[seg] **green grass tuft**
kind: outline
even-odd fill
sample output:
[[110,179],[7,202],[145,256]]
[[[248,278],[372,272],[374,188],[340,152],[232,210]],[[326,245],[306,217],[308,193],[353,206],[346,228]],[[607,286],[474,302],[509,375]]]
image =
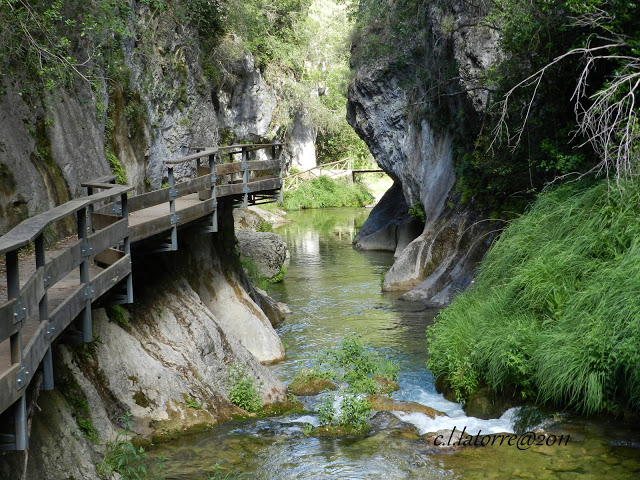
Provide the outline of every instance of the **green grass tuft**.
[[301,181],[299,185],[295,190],[287,191],[284,196],[283,208],[287,210],[294,210],[318,208],[343,207],[356,207],[365,206],[373,200],[373,196],[368,192],[365,186],[359,183],[350,184],[343,180],[335,180],[327,176],[321,176],[308,181]]
[[530,211],[511,223],[489,252],[481,266],[474,286],[441,312],[434,326],[429,329],[429,367],[436,376],[445,376],[461,400],[465,399],[482,381],[497,390],[516,385],[524,398],[559,406],[567,406],[585,414],[623,409],[640,410],[640,190],[635,182],[623,183],[619,190],[605,182],[587,184],[583,182],[562,187],[541,195]]

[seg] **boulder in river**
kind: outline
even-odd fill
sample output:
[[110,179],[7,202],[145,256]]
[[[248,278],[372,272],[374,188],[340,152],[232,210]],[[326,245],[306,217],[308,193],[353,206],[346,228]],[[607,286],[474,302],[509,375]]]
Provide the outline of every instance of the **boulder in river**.
[[287,253],[287,248],[286,244],[280,235],[269,232],[257,232],[246,230],[236,232],[236,236],[238,241],[238,250],[241,256],[248,257],[252,259],[255,263],[259,273],[267,279],[272,279],[280,273],[286,259]]

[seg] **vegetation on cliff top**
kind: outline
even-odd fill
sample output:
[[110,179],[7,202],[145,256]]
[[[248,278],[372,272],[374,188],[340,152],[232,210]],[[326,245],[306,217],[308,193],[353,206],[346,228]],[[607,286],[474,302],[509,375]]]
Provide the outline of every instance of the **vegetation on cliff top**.
[[486,256],[473,287],[461,295],[439,315],[435,324],[429,331],[429,367],[437,378],[444,375],[462,402],[483,382],[498,392],[516,385],[523,399],[559,406],[567,405],[582,413],[640,411],[640,216],[639,182],[623,182],[619,191],[602,181],[591,185],[571,184],[542,195],[530,211],[511,223]]
[[[611,168],[614,173],[637,174],[638,143],[640,135],[636,101],[640,71],[640,5],[635,1],[578,0],[497,0],[465,3],[463,25],[457,25],[456,18],[462,14],[452,9],[453,2],[414,0],[404,2],[361,0],[359,10],[355,12],[356,26],[352,64],[364,70],[377,69],[383,77],[396,77],[413,99],[407,115],[414,125],[426,119],[433,128],[448,130],[454,137],[457,187],[464,201],[473,201],[476,207],[508,216],[510,211],[521,212],[547,182],[574,172],[580,174],[597,167]],[[480,114],[464,104],[468,91],[462,83],[455,55],[455,38],[470,26],[469,21],[487,32],[499,31],[500,58],[482,78],[477,78],[478,90],[490,93],[487,109]],[[501,102],[508,94],[509,102]]]

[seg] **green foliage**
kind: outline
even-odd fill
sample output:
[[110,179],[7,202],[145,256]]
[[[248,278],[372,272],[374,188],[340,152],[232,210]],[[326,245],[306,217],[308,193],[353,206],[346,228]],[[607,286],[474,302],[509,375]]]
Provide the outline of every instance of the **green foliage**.
[[269,284],[274,284],[279,283],[283,280],[286,273],[286,267],[287,266],[283,265],[280,270],[278,274],[274,277],[267,280]]
[[245,474],[239,472],[238,474],[229,472],[225,473],[223,466],[219,463],[216,463],[208,469],[208,475],[207,480],[237,480],[241,479],[246,478]]
[[88,342],[83,342],[78,344],[73,347],[74,354],[78,357],[83,361],[89,361],[94,359],[97,353],[99,346],[103,343],[98,335],[94,334],[92,341]]
[[359,396],[351,395],[347,395],[343,397],[341,404],[341,414],[339,420],[339,424],[343,426],[349,426],[359,433],[363,433],[369,429],[369,416],[373,409],[371,404],[365,399]]
[[362,343],[354,334],[345,338],[338,348],[328,350],[322,353],[318,362],[320,371],[324,370],[331,372],[331,379],[340,382],[346,382],[348,390],[355,394],[365,393],[370,394],[378,393],[379,387],[373,377],[381,377],[387,380],[396,381],[398,368],[394,362],[373,351]]
[[325,175],[314,178],[309,181],[300,181],[299,186],[293,190],[286,191],[284,197],[283,208],[287,210],[295,210],[315,208],[346,207],[350,207],[363,206],[371,202],[373,198],[363,185],[359,183],[350,184],[342,180],[335,180]]
[[420,201],[416,200],[413,204],[413,206],[408,208],[408,214],[413,218],[419,221],[423,224],[425,223],[426,219],[424,208]]
[[333,423],[337,418],[337,414],[336,410],[334,406],[335,397],[332,395],[327,395],[322,402],[318,408],[318,412],[319,420],[320,424],[325,425],[329,425]]
[[80,430],[83,434],[90,442],[94,444],[98,443],[100,437],[99,433],[93,424],[91,419],[87,418],[77,418],[76,422]]
[[273,232],[273,225],[267,221],[262,221],[258,226],[256,229],[257,232]]
[[120,305],[112,305],[106,307],[106,314],[110,321],[126,329],[130,327],[126,314],[126,310]]
[[128,181],[127,178],[126,171],[120,161],[117,157],[110,149],[106,148],[105,151],[107,158],[109,162],[112,173],[117,176],[116,183],[122,185],[126,185]]
[[[320,424],[324,426],[330,426],[335,425],[349,428],[352,431],[359,434],[364,433],[370,428],[369,423],[369,418],[373,408],[369,401],[364,398],[360,395],[348,394],[344,394],[337,401],[335,393],[325,397],[323,401],[318,408],[318,415]],[[339,403],[339,409],[336,409],[335,403]]]
[[79,429],[88,440],[95,444],[100,440],[99,433],[93,424],[89,405],[85,394],[81,386],[75,380],[72,373],[64,366],[62,370],[63,374],[56,381],[57,387],[63,395],[66,401]]
[[622,183],[619,191],[603,181],[593,184],[583,182],[562,187],[541,195],[530,211],[511,223],[486,256],[473,287],[461,295],[439,315],[435,324],[428,332],[429,346],[429,367],[436,376],[444,376],[451,384],[460,400],[464,400],[482,381],[497,391],[515,385],[525,398],[559,406],[567,406],[587,414],[624,408],[637,412],[640,408],[640,299],[640,196],[637,182]]
[[189,408],[192,408],[197,410],[202,409],[202,403],[198,402],[195,398],[184,394],[185,402]]
[[229,400],[235,405],[251,413],[261,413],[263,407],[259,390],[262,386],[262,382],[256,386],[256,380],[248,375],[246,367],[240,363],[236,363],[228,369],[227,381],[230,385],[229,396]]
[[97,466],[98,473],[102,476],[111,475],[117,472],[122,480],[141,480],[146,478],[146,468],[144,464],[147,457],[143,447],[135,447],[131,441],[132,431],[130,420],[132,416],[129,412],[119,419],[123,422],[124,429],[117,434],[115,442],[107,442],[105,455],[101,463]]
[[254,285],[259,288],[263,290],[267,289],[270,283],[268,279],[261,273],[254,259],[250,257],[246,256],[241,256],[239,260],[240,266],[244,269]]
[[347,427],[355,433],[363,433],[369,428],[368,421],[373,406],[362,396],[379,393],[381,389],[374,377],[379,377],[393,381],[397,380],[398,367],[395,363],[380,354],[375,352],[365,345],[354,335],[350,335],[343,340],[338,348],[331,349],[321,352],[312,368],[301,371],[294,381],[303,383],[313,378],[328,379],[340,384],[339,390],[326,395],[318,408],[319,421],[322,425]]

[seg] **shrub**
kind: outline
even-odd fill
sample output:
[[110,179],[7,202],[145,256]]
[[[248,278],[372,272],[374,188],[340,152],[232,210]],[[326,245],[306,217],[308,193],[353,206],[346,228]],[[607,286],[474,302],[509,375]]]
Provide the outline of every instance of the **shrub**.
[[249,376],[245,366],[238,363],[229,368],[227,379],[230,385],[229,398],[231,403],[251,413],[258,413],[262,411],[262,403],[260,394],[258,389],[262,387],[262,382],[256,386],[256,380]]
[[353,395],[344,396],[341,405],[341,414],[339,420],[339,424],[343,426],[348,426],[352,428],[357,432],[361,433],[369,429],[369,416],[373,409],[371,405],[366,399]]
[[408,209],[408,214],[413,218],[419,221],[423,224],[426,222],[426,216],[424,208],[420,201],[416,200],[413,204],[413,206]]
[[102,477],[114,473],[119,473],[122,480],[140,480],[146,477],[146,469],[144,462],[147,457],[143,447],[136,448],[131,441],[132,430],[130,421],[131,417],[131,413],[127,413],[119,419],[124,423],[124,429],[118,433],[115,442],[107,442],[105,455],[102,462],[97,467],[98,472]]

